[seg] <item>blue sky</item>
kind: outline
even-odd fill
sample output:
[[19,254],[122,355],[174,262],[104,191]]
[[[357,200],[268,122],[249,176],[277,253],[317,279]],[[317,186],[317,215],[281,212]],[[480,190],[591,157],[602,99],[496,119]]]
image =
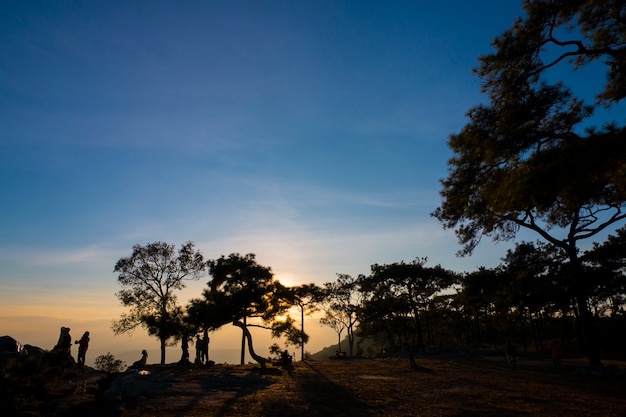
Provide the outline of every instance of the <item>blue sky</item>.
[[[0,6],[0,199],[0,282],[2,287],[0,316],[55,316],[61,321],[87,313],[107,321],[119,315],[113,267],[118,258],[129,255],[133,245],[162,240],[179,245],[191,239],[208,259],[235,252],[252,253],[287,283],[333,281],[336,273],[367,274],[371,264],[429,257],[429,263],[467,272],[480,265],[495,266],[508,247],[484,242],[473,258],[456,258],[458,247],[453,231],[446,231],[429,215],[439,204],[439,179],[447,175],[447,137],[466,124],[465,112],[483,99],[471,70],[479,55],[491,52],[490,41],[510,25],[521,12],[520,2],[495,0],[475,2],[363,1],[145,1],[3,2]],[[189,288],[189,296],[198,296],[205,279]]]

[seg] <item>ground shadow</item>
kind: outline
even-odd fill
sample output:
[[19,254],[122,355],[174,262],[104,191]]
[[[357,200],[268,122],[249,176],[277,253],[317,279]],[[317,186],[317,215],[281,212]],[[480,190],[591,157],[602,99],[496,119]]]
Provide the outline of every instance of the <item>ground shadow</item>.
[[193,368],[185,369],[180,366],[172,365],[158,366],[148,366],[150,374],[144,376],[138,375],[125,375],[113,384],[104,399],[108,406],[102,415],[155,415],[186,416],[203,412],[207,415],[220,416],[238,414],[231,409],[238,403],[245,403],[245,397],[266,389],[276,381],[277,375],[267,375],[256,369],[218,366],[204,369]]
[[246,397],[252,397],[259,391],[266,390],[277,381],[274,377],[282,375],[280,371],[273,369],[262,370],[257,368],[245,369],[228,368],[199,378],[197,382],[201,388],[201,392],[196,392],[185,406],[181,407],[175,415],[182,417],[187,416],[192,411],[197,411],[201,409],[210,410],[212,416],[221,417],[228,415],[238,414],[236,408],[247,402]]
[[[296,382],[299,396],[302,398],[302,402],[309,405],[310,413],[300,413],[300,415],[305,415],[331,417],[337,416],[348,417],[354,416],[367,417],[373,415],[367,404],[363,402],[352,393],[347,387],[337,384],[329,379],[315,367],[315,363],[311,362],[304,362],[303,372],[298,374]],[[352,383],[359,383],[357,380]]]

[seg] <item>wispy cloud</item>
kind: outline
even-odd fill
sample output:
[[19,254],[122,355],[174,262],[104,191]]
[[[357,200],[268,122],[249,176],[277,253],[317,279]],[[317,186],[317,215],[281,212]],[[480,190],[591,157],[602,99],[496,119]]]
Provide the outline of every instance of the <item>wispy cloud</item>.
[[89,245],[87,246],[62,249],[30,247],[31,248],[19,247],[8,247],[2,249],[3,257],[11,258],[13,260],[39,267],[44,266],[51,266],[81,264],[89,264],[100,263],[105,259],[110,259],[116,252],[115,250],[98,245]]

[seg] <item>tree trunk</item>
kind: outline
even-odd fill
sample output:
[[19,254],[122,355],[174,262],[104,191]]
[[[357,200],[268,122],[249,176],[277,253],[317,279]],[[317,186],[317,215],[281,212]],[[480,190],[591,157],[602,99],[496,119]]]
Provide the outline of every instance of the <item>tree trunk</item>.
[[342,351],[341,344],[341,336],[342,332],[338,332],[337,335],[338,333],[338,351],[340,352]]
[[413,298],[411,294],[412,290],[413,289],[409,288],[409,301],[413,315],[416,335],[417,337],[417,345],[419,350],[424,350],[424,343],[422,327],[421,320],[417,303]]
[[302,331],[300,344],[301,346],[301,361],[304,361],[304,308],[302,305],[301,310],[301,333]]
[[593,318],[587,304],[587,297],[579,294],[576,298],[579,312],[580,328],[581,337],[583,345],[584,353],[588,358],[590,366],[602,366],[600,352],[597,343],[598,343],[595,339],[595,330],[593,322]]
[[571,279],[574,284],[575,292],[575,298],[577,306],[580,338],[582,342],[584,353],[588,358],[590,366],[601,366],[601,357],[593,321],[593,317],[587,303],[589,293],[584,269],[574,249],[568,251],[571,267]]
[[244,323],[235,321],[233,325],[241,328],[244,336],[244,341],[247,337],[248,343],[248,347],[250,354],[254,360],[258,362],[263,370],[266,368],[266,363],[267,359],[262,357],[258,355],[254,352],[252,340],[251,335],[247,327]]
[[476,335],[476,342],[478,347],[482,347],[480,319],[480,313],[479,309],[476,309],[475,323]]
[[354,331],[351,325],[348,328],[347,334],[349,346],[349,354],[351,357],[355,355],[353,353],[354,339],[355,341]]
[[245,361],[245,345],[246,339],[245,331],[243,331],[244,327],[245,328],[247,329],[247,324],[246,317],[244,317],[243,320],[242,335],[241,344],[240,365],[244,365]]
[[[520,321],[520,331],[522,342],[522,346],[524,351],[526,351],[528,347],[527,344],[527,338],[526,331],[525,318],[527,309],[519,305],[518,308],[518,317]],[[528,311],[530,311],[529,308]]]
[[166,339],[162,338],[160,340],[160,347],[161,355],[160,364],[163,365],[165,364],[166,344]]

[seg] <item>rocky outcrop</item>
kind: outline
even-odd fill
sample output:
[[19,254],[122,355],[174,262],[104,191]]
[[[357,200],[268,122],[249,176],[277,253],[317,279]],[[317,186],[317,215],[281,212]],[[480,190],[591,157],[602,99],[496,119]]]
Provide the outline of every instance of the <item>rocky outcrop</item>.
[[0,337],[0,352],[7,352],[18,353],[22,351],[23,347],[17,340],[10,336],[6,335]]

